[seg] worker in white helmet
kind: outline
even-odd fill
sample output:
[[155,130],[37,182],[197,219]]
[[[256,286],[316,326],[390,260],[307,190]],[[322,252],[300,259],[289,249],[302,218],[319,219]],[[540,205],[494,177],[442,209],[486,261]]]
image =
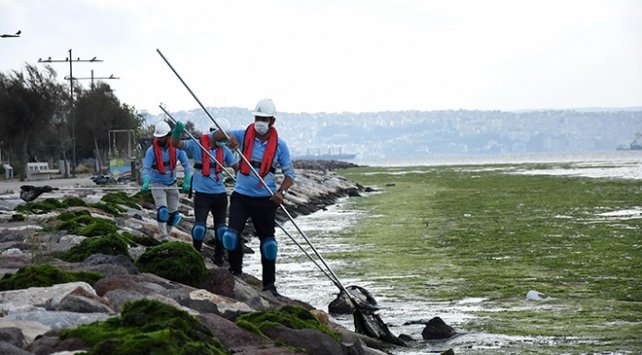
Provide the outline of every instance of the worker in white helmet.
[[182,150],[174,148],[170,143],[171,139],[171,128],[167,122],[161,121],[155,127],[153,144],[146,152],[143,162],[142,177],[143,183],[140,191],[149,191],[153,187],[152,193],[157,211],[157,220],[161,239],[170,240],[169,234],[174,226],[178,224],[182,218],[178,210],[179,202],[179,192],[177,187],[176,164],[179,160],[184,170],[184,182],[182,187],[184,191],[189,191],[192,173],[186,153]]
[[[243,156],[249,161],[268,186],[268,190],[252,172],[245,160],[241,160],[233,193],[230,198],[230,203],[228,228],[223,237],[223,244],[229,252],[230,271],[237,276],[242,275],[243,248],[240,239],[247,220],[250,217],[261,243],[260,249],[261,253],[263,290],[278,296],[275,284],[276,258],[278,250],[275,235],[275,223],[276,211],[296,177],[287,144],[278,134],[274,126],[276,119],[276,109],[272,99],[261,99],[253,110],[254,122],[245,129],[230,131],[230,147],[236,147],[240,144]],[[284,178],[279,187],[276,187],[276,168],[281,168]],[[224,139],[222,132],[215,132],[213,136],[217,139]],[[270,191],[276,192],[272,196]]]
[[[209,133],[202,134],[198,143],[194,140],[181,140],[181,135],[185,128],[183,122],[177,122],[172,133],[172,146],[185,150],[194,161],[194,171],[192,187],[195,192],[193,200],[195,220],[191,233],[194,248],[200,251],[207,232],[207,224],[208,214],[212,214],[214,225],[214,254],[212,260],[217,266],[223,266],[224,259],[223,235],[227,229],[226,221],[228,201],[222,166],[231,166],[237,164],[239,159],[226,145],[226,140],[212,140],[213,132],[217,130],[216,126],[211,128]],[[224,118],[215,119],[224,130],[229,131],[229,122]],[[203,147],[208,151],[203,151]]]

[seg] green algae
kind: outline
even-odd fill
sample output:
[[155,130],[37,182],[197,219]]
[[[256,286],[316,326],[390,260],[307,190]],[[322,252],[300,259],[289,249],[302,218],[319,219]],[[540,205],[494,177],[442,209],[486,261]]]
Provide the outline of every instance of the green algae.
[[278,310],[272,310],[250,313],[239,316],[235,321],[238,326],[263,337],[268,338],[264,333],[264,330],[280,326],[284,326],[293,329],[316,329],[331,337],[339,342],[341,338],[340,334],[329,328],[321,324],[317,318],[307,310],[297,306],[287,305]]
[[103,202],[114,205],[122,205],[127,206],[133,208],[139,208],[137,200],[129,196],[123,192],[116,192],[114,193],[109,193],[103,196],[101,199]]
[[88,257],[94,254],[117,255],[124,255],[131,259],[131,257],[128,252],[128,244],[118,233],[110,233],[103,236],[88,238],[84,239],[80,244],[74,246],[69,250],[57,256],[61,259],[70,262],[79,262],[83,261]]
[[120,216],[122,212],[127,211],[126,207],[135,208],[140,208],[139,204],[146,200],[145,196],[137,194],[130,197],[121,192],[107,194],[101,198],[101,202],[91,203],[85,203],[82,199],[73,196],[67,197],[61,201],[50,198],[35,202],[29,202],[16,207],[15,211],[22,213],[33,214],[38,214],[47,213],[59,209],[71,207],[92,207],[101,210],[114,216]]
[[[472,297],[482,297],[484,310],[472,312],[479,317],[463,323],[463,331],[479,331],[522,336],[546,336],[558,339],[575,336],[585,340],[573,352],[620,350],[635,352],[642,351],[642,343],[639,339],[642,325],[642,275],[638,272],[642,261],[642,246],[639,242],[642,226],[641,219],[617,219],[600,216],[603,212],[624,210],[639,206],[642,198],[639,181],[629,180],[507,174],[523,170],[558,168],[544,164],[530,164],[505,166],[425,167],[397,168],[360,168],[344,170],[341,174],[363,185],[376,187],[382,192],[350,200],[349,208],[369,212],[340,237],[357,246],[357,250],[333,253],[327,257],[352,261],[342,272],[350,277],[371,277],[374,269],[386,296],[447,302]],[[540,309],[531,303],[524,310],[526,293],[532,289],[553,297]],[[540,350],[544,353],[568,352],[569,342],[560,341]]]
[[207,327],[184,311],[154,300],[141,300],[133,302],[129,302],[124,305],[120,316],[103,321],[81,326],[75,329],[65,330],[61,336],[62,339],[77,338],[81,340],[90,348],[87,354],[157,354],[161,355],[186,354],[226,354],[225,350],[218,340],[214,337]]
[[167,279],[188,285],[198,287],[207,276],[207,270],[204,263],[203,256],[190,245],[182,242],[167,242],[156,246],[148,248],[138,259],[135,264],[139,271],[144,272],[149,272]]
[[158,245],[162,243],[153,237],[142,234],[134,234],[127,232],[123,232],[119,234],[128,244],[133,245],[139,245],[149,247]]
[[110,220],[103,218],[99,218],[93,217],[88,211],[80,210],[82,211],[68,212],[63,212],[58,217],[58,219],[64,222],[56,227],[57,230],[65,230],[70,233],[89,237],[98,236],[103,236],[108,234],[117,233],[117,228],[116,223]]
[[29,214],[40,214],[45,213],[61,208],[65,207],[62,202],[56,199],[48,198],[47,199],[35,202],[29,202],[15,207],[15,211],[22,213]]
[[56,267],[45,264],[36,264],[19,269],[16,273],[9,273],[4,275],[0,281],[0,291],[22,289],[33,287],[48,287],[57,284],[82,281],[93,285],[97,281],[103,277],[101,274],[92,272],[65,272]]
[[10,221],[13,222],[18,222],[25,221],[26,219],[26,218],[23,214],[19,213],[14,213],[16,214],[11,215]]

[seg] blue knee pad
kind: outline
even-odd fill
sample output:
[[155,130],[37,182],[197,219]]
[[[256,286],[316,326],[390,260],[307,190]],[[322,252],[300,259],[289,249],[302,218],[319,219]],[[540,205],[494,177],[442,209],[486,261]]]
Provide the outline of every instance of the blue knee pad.
[[178,224],[181,220],[182,219],[182,215],[178,212],[180,211],[175,211],[171,213],[170,212],[169,217],[167,223],[170,226],[174,226]]
[[206,229],[207,231],[206,225],[202,224],[195,224],[191,231],[192,237],[195,240],[199,240],[197,241],[203,240],[206,234]]
[[223,241],[223,237],[225,233],[228,229],[227,225],[223,224],[220,224],[215,227],[215,232],[216,238],[217,240],[222,242]]
[[237,249],[239,242],[238,232],[234,229],[232,228],[228,228],[226,232],[224,233],[223,238],[223,242],[224,248],[228,250],[229,251],[233,251]]
[[278,253],[278,247],[276,241],[274,237],[270,237],[266,239],[261,243],[261,251],[264,258],[270,261],[275,261]]
[[157,221],[160,222],[168,222],[169,218],[169,212],[167,207],[166,206],[162,206],[158,208],[157,213]]

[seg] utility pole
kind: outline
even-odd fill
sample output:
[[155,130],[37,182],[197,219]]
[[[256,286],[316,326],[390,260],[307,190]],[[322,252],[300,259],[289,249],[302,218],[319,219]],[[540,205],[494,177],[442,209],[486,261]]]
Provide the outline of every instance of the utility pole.
[[[112,74],[108,77],[96,77],[95,78],[93,68],[91,71],[91,76],[89,77],[74,77],[72,78],[71,79],[76,80],[91,80],[91,87],[93,90],[94,86],[94,80],[115,80],[120,79],[120,77],[116,77]],[[63,80],[70,80],[70,79],[70,77],[65,76]]]
[[[69,68],[70,96],[70,117],[72,125],[72,176],[76,178],[76,150],[75,133],[74,110],[74,100],[73,77],[73,62],[104,62],[96,57],[86,60],[78,58],[76,60],[72,59],[72,49],[69,49],[69,57],[63,60],[52,60],[51,57],[45,60],[39,58],[38,63],[69,63]],[[65,175],[67,175],[67,172],[65,168]]]

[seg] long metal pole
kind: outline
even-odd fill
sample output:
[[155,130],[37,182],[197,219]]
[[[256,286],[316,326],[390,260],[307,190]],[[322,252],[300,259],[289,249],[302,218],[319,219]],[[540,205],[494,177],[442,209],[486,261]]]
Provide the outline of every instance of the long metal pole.
[[[356,306],[356,303],[349,292],[344,287],[337,276],[309,240],[303,231],[298,227],[293,218],[284,206],[281,203],[279,206],[284,212],[293,225],[297,230],[319,259],[338,282],[340,288],[351,300]],[[182,78],[165,57],[159,49],[156,49],[158,53],[197,102],[211,120],[229,141],[229,136],[227,132],[224,131],[193,92]],[[236,151],[247,164],[252,172],[266,188],[271,195],[274,195],[274,193],[265,182],[260,175],[237,147]]]
[[75,126],[74,97],[73,82],[72,49],[69,49],[69,54],[70,76],[70,101],[71,103],[70,112],[72,128],[72,177],[76,178],[76,153],[75,130]]
[[[337,280],[334,280],[312,257],[294,238],[278,221],[274,221],[277,225],[291,240],[319,269],[323,273],[340,289],[342,288],[338,286]],[[226,174],[229,177],[236,182],[236,178],[226,170],[222,163],[218,162],[212,154],[188,131],[186,129],[185,131],[188,135],[201,149],[204,152],[208,155],[210,159],[214,161]],[[159,107],[166,115],[170,120],[176,124],[178,121],[172,117],[172,115],[160,104]],[[210,175],[211,180],[215,178]]]

